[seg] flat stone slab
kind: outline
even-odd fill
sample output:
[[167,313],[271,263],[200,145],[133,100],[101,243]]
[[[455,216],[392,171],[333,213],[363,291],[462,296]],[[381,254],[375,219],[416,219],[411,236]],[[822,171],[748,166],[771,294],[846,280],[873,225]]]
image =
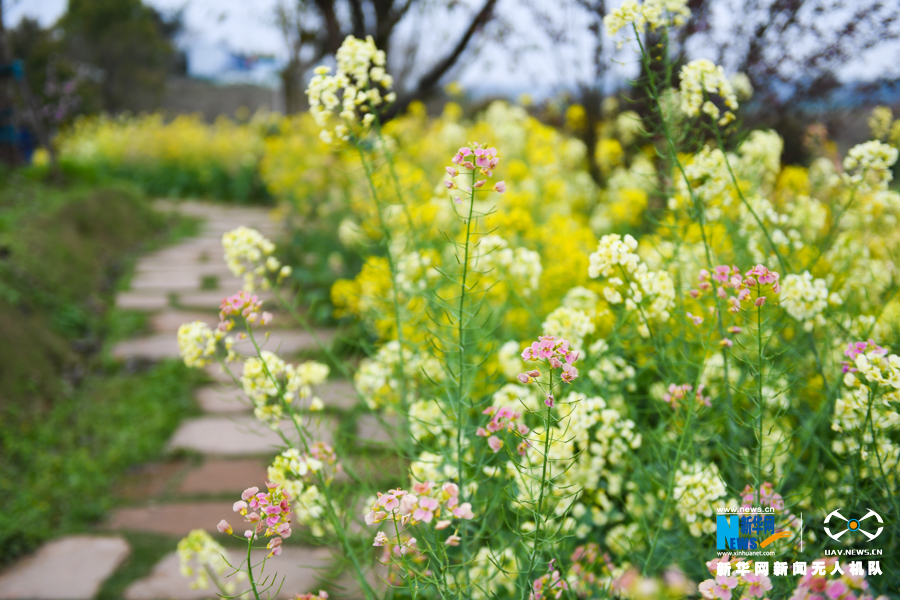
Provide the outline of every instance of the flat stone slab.
[[116,307],[122,309],[129,310],[152,311],[162,310],[170,305],[168,294],[156,292],[122,292],[116,295]]
[[[209,377],[216,382],[223,384],[236,385],[232,378],[222,367],[218,362],[205,366],[204,370]],[[228,367],[232,374],[239,379],[243,371],[243,361],[236,360],[228,364]]]
[[186,272],[193,272],[203,275],[214,275],[224,277],[234,277],[220,256],[211,257],[207,260],[196,260],[191,257],[189,252],[185,251],[178,246],[173,246],[175,251],[165,255],[148,255],[140,259],[136,265],[135,272],[140,275],[148,275],[163,272],[179,273]]
[[384,423],[380,422],[373,414],[364,414],[359,417],[357,421],[357,440],[366,443],[381,445],[389,445],[393,443],[393,436],[396,435],[396,418],[384,417],[382,419]]
[[[194,291],[182,292],[177,294],[178,304],[183,307],[188,308],[204,310],[217,311],[221,302],[225,297],[233,295],[241,290],[243,282],[232,288],[227,288],[223,287],[219,290]],[[253,293],[261,300],[265,302],[272,300],[272,293],[259,290]]]
[[131,551],[125,540],[115,537],[70,536],[47,543],[34,554],[13,565],[0,576],[0,599],[61,600],[90,600],[96,595],[102,584],[118,567]]
[[[322,329],[316,331],[314,336],[304,331],[280,330],[270,330],[268,338],[261,337],[255,332],[254,336],[261,349],[278,353],[282,356],[308,350],[314,350],[319,348],[316,338],[328,345],[334,334],[333,330]],[[249,338],[236,343],[235,347],[239,353],[246,354],[254,350]]]
[[178,488],[178,493],[188,495],[231,493],[238,494],[249,487],[256,486],[262,489],[267,479],[267,466],[269,461],[265,461],[257,459],[235,459],[231,460],[215,459],[208,459],[200,466],[188,472]]
[[[286,547],[281,555],[268,560],[263,577],[277,575],[277,583],[271,588],[272,598],[293,599],[299,593],[316,592],[323,587],[319,578],[323,577],[325,569],[333,560],[329,550],[322,548],[308,548]],[[185,600],[217,599],[217,595],[214,586],[209,590],[190,590],[190,580],[180,574],[180,563],[176,553],[169,553],[153,569],[149,576],[134,583],[124,593],[125,600],[158,600],[162,599]],[[228,562],[236,567],[247,557],[237,550],[227,550]],[[263,559],[263,550],[252,554],[254,564]],[[246,591],[250,587],[245,583],[237,587],[237,594]],[[280,584],[282,588],[276,597],[275,592]],[[259,570],[254,570],[255,578]]]
[[[120,342],[113,347],[112,352],[113,357],[122,360],[132,358],[139,358],[149,360],[160,360],[168,358],[179,358],[180,356],[176,332],[165,332],[143,337],[130,339]],[[283,356],[318,347],[313,337],[305,332],[275,330],[271,330],[268,338],[254,333],[255,338],[262,349],[278,353]],[[255,350],[249,338],[234,343],[234,348],[239,355],[255,355]],[[331,332],[327,331],[320,335],[320,339],[324,339]]]
[[189,292],[204,291],[204,280],[208,279],[215,285],[210,285],[209,289],[219,291],[223,296],[234,293],[242,288],[244,281],[229,274],[221,274],[205,272],[201,269],[173,269],[139,273],[131,283],[131,291]]
[[[284,442],[280,436],[250,415],[236,415],[234,416],[204,416],[183,421],[169,442],[168,446],[170,450],[185,449],[209,455],[233,456],[250,455],[275,454],[284,446]],[[331,419],[317,414],[310,423],[309,427],[315,440],[330,443],[333,438],[334,423]],[[292,444],[296,444],[298,436],[293,424],[286,420],[279,425]]]
[[131,469],[117,484],[115,490],[117,497],[133,501],[145,501],[149,498],[157,497],[169,492],[182,473],[188,469],[188,462],[179,460],[144,464]]
[[195,396],[203,411],[209,413],[238,413],[252,411],[253,405],[240,388],[234,385],[223,384],[206,386],[199,389],[195,392]]
[[219,319],[217,315],[208,312],[188,311],[182,311],[174,309],[169,309],[153,315],[150,320],[152,328],[155,332],[176,335],[178,330],[182,324],[189,323],[196,321],[201,321],[213,327],[217,325]]
[[130,339],[117,343],[112,350],[113,357],[120,360],[135,358],[150,360],[161,360],[167,358],[178,358],[180,355],[176,333],[162,333],[144,337]]
[[349,410],[355,407],[359,400],[355,389],[350,381],[344,380],[334,380],[325,382],[325,383],[314,388],[315,393],[323,402],[327,406],[342,410]]
[[131,282],[130,289],[135,291],[144,290],[178,291],[185,290],[195,290],[200,289],[202,280],[205,276],[214,277],[218,280],[219,274],[206,274],[201,266],[188,269],[166,269],[138,272]]
[[216,524],[223,518],[235,524],[242,523],[242,518],[233,512],[233,500],[228,501],[177,503],[170,503],[138,507],[127,507],[114,510],[103,528],[109,530],[135,530],[180,537],[184,536],[194,529],[204,529],[208,531],[215,531]]

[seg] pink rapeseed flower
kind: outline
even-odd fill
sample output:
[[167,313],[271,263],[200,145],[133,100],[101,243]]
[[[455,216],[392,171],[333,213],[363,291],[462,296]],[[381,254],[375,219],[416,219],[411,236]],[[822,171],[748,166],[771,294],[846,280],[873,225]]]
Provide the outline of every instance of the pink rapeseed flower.
[[570,364],[565,364],[562,369],[561,378],[564,382],[569,383],[573,382],[578,376],[578,371],[575,367]]

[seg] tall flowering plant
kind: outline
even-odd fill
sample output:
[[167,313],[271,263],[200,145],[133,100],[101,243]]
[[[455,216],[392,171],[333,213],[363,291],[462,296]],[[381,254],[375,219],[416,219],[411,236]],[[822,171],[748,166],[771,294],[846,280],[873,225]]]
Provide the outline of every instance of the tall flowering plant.
[[[827,541],[803,528],[798,515],[869,503],[896,510],[897,431],[900,361],[883,338],[900,319],[894,285],[876,278],[860,284],[862,264],[891,270],[883,248],[900,246],[895,230],[883,228],[863,251],[854,248],[876,215],[900,213],[900,197],[886,188],[897,152],[880,142],[853,149],[842,173],[782,170],[778,136],[756,131],[741,142],[734,134],[742,84],[709,61],[678,62],[646,51],[648,30],[663,40],[691,14],[684,1],[626,1],[606,18],[608,33],[635,47],[648,75],[643,87],[658,122],[652,129],[620,127],[643,138],[650,156],[619,167],[591,208],[563,203],[542,214],[554,227],[516,228],[532,216],[517,205],[530,187],[553,194],[521,173],[551,168],[551,160],[516,160],[501,142],[470,142],[446,153],[427,203],[411,198],[404,183],[412,168],[394,159],[401,139],[379,123],[379,109],[390,100],[384,57],[371,42],[349,38],[338,57],[337,73],[319,71],[308,92],[327,141],[351,146],[370,193],[357,230],[343,235],[366,255],[354,284],[332,290],[371,334],[372,352],[354,368],[323,344],[320,351],[355,384],[362,408],[395,425],[393,449],[408,460],[389,484],[368,482],[339,448],[316,440],[309,421],[321,407],[313,391],[329,374],[320,363],[291,364],[264,347],[259,327],[272,319],[250,289],[269,286],[286,311],[308,326],[278,289],[284,266],[270,260],[274,248],[247,231],[228,237],[231,264],[249,278],[245,292],[223,301],[218,329],[191,324],[178,333],[186,362],[193,367],[236,358],[241,334],[254,345],[238,379],[261,420],[276,429],[285,420],[295,431],[269,469],[268,498],[254,490],[234,506],[249,521],[248,555],[240,569],[254,582],[253,543],[274,560],[291,530],[335,546],[366,599],[400,593],[416,597],[558,599],[569,596],[639,598],[803,598],[830,589],[836,598],[870,598],[893,584],[873,569],[866,578],[787,575],[732,553],[714,558],[718,509],[733,506],[754,517],[772,514],[779,551],[799,561],[823,555]],[[650,228],[611,227],[609,200],[636,180],[657,182],[643,192],[657,199]],[[515,140],[511,126],[497,135]],[[589,222],[590,248],[581,244]],[[336,474],[352,482],[348,493]]]

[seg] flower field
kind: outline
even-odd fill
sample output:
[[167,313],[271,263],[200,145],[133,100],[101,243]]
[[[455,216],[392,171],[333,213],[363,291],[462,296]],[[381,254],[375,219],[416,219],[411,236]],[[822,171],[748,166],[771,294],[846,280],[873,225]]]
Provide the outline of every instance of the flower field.
[[[508,103],[496,101],[470,120],[455,103],[431,117],[420,104],[383,125],[378,116],[393,94],[383,55],[370,40],[346,39],[334,72],[320,67],[309,87],[311,113],[288,118],[260,116],[240,124],[152,118],[82,122],[61,141],[62,159],[163,181],[184,177],[186,191],[218,179],[245,191],[256,176],[296,227],[281,247],[248,228],[237,229],[222,239],[229,266],[246,286],[222,302],[218,329],[200,322],[183,325],[177,337],[188,367],[222,362],[255,406],[256,417],[284,436],[284,449],[268,469],[269,482],[246,490],[217,530],[247,542],[247,561],[229,568],[212,536],[195,531],[178,549],[205,586],[218,576],[222,591],[241,573],[259,599],[278,564],[283,541],[294,533],[338,549],[364,598],[684,598],[874,598],[900,589],[898,514],[900,358],[896,353],[900,314],[895,256],[900,248],[900,194],[889,187],[898,153],[890,132],[900,128],[883,109],[873,119],[873,138],[836,161],[825,151],[807,167],[781,164],[783,141],[771,130],[742,131],[739,105],[752,91],[706,59],[651,70],[640,91],[653,109],[643,117],[607,101],[597,149],[603,184],[591,177],[584,143]],[[361,405],[391,426],[393,449],[409,468],[391,474],[396,489],[373,488],[336,447],[315,438],[322,407],[315,390],[334,368],[352,380]],[[323,343],[319,359],[293,365],[266,346],[258,325],[295,317],[306,327],[315,312],[294,312],[297,303],[329,310],[330,317],[358,328],[365,357],[357,365]],[[649,28],[664,36],[684,19],[683,2],[626,3],[606,19],[607,31],[650,62],[639,34]],[[256,353],[238,357],[232,345],[240,337],[250,337]],[[725,535],[723,513],[740,515],[740,534]],[[845,531],[835,537],[825,520],[837,511]],[[270,549],[265,563],[250,563],[250,548]],[[299,590],[305,599],[327,598],[326,592]],[[278,429],[287,420],[299,443]]]

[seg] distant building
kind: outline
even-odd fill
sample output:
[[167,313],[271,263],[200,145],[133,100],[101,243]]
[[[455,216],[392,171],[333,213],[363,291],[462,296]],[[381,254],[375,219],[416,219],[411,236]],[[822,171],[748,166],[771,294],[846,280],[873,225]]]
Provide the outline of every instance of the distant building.
[[225,42],[213,43],[202,41],[196,41],[184,49],[187,63],[187,72],[189,76],[220,84],[248,84],[276,88],[281,85],[280,72],[284,65],[280,60],[271,55],[249,54],[234,51]]

